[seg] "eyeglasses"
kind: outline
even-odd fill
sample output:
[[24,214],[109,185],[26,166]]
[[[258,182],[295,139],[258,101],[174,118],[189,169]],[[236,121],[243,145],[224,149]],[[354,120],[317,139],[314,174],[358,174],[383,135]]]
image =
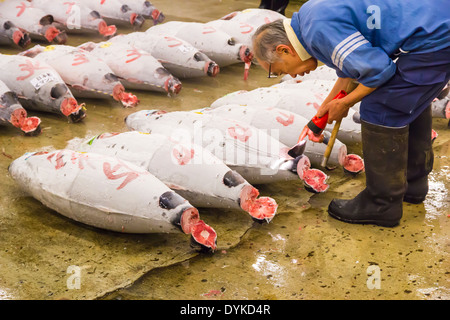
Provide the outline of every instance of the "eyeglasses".
[[271,72],[271,64],[270,62],[269,67],[268,78],[276,78],[279,77],[275,74]]

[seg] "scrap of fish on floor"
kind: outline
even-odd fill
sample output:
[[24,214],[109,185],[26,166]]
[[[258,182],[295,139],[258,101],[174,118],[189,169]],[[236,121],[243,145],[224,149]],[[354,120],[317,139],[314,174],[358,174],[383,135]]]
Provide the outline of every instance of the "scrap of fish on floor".
[[124,42],[102,42],[98,43],[88,42],[78,46],[82,49],[88,51],[94,56],[105,62],[119,79],[126,89],[136,90],[135,89],[161,92],[165,92],[170,96],[174,96],[178,94],[182,87],[181,81],[172,75],[168,70],[163,67],[159,61],[147,52]]
[[260,184],[301,179],[316,192],[324,192],[329,186],[325,183],[328,177],[320,170],[312,169],[308,157],[303,154],[304,149],[298,148],[298,155],[294,158],[287,154],[289,147],[283,144],[268,133],[244,122],[228,119],[212,114],[197,112],[182,111],[168,112],[160,110],[143,110],[131,114],[124,120],[129,130],[151,133],[157,133],[167,135],[176,140],[183,138],[208,150],[225,163],[229,167],[237,172],[247,181],[252,184]]
[[[271,87],[262,87],[249,91],[241,90],[230,93],[218,99],[211,104],[211,108],[214,108],[225,105],[234,104],[257,106],[267,108],[269,107],[282,109],[299,114],[307,119],[313,118],[316,114],[318,109],[326,97],[327,94],[317,89],[312,89],[313,86],[305,85],[306,81],[301,81],[295,89],[292,89],[275,86]],[[337,137],[338,140],[347,145],[361,142],[361,126],[359,122],[359,112],[350,107],[347,117],[343,118],[340,127]],[[333,124],[327,124],[324,130],[331,132],[334,126]],[[316,94],[310,93],[315,90],[320,92]]]
[[31,3],[35,8],[39,8],[47,13],[52,15],[54,20],[62,25],[67,33],[97,33],[107,37],[113,36],[116,32],[116,26],[112,25],[108,26],[104,19],[102,18],[98,12],[80,3],[56,0],[32,0]]
[[5,18],[0,16],[0,45],[12,45],[17,46],[21,48],[25,48],[31,43],[31,39],[27,31],[18,27],[12,22]]
[[[302,116],[293,112],[277,108],[267,108],[256,106],[246,106],[235,104],[230,105],[225,105],[215,108],[207,108],[200,110],[204,113],[212,113],[230,119],[239,120],[260,129],[271,130],[275,130],[278,134],[279,141],[288,146],[296,145],[299,134],[307,124],[309,120]],[[328,167],[338,166],[342,166],[345,172],[356,174],[364,170],[364,166],[362,158],[355,154],[347,154],[347,146],[336,139],[331,153],[327,163]],[[330,135],[328,134],[323,143],[307,141],[304,153],[309,159],[313,167],[320,168],[323,156],[325,152]]]
[[205,54],[222,68],[223,67],[242,62],[246,64],[245,73],[245,80],[248,76],[248,72],[253,56],[248,46],[238,42],[228,34],[221,30],[209,24],[196,22],[171,21],[147,29],[145,32],[154,35],[174,37],[184,40]]
[[154,24],[162,23],[163,22],[165,18],[164,14],[160,11],[150,2],[146,0],[118,0],[122,3],[128,5],[132,11],[143,16],[144,18],[148,19],[152,19]]
[[218,64],[210,59],[207,55],[201,52],[189,43],[176,37],[160,35],[154,35],[144,32],[133,32],[125,35],[118,35],[108,40],[111,42],[124,42],[137,48],[148,52],[160,62],[171,74],[180,79],[207,76],[214,77],[219,73],[220,69]]
[[147,170],[196,207],[204,207],[238,209],[248,212],[254,220],[270,222],[275,215],[277,207],[276,201],[268,197],[259,197],[259,191],[251,185],[239,174],[232,170],[210,152],[198,145],[187,142],[178,142],[165,135],[154,133],[149,134],[135,131],[121,133],[106,133],[98,135],[87,142],[77,143],[76,139],[69,141],[70,148],[81,151],[102,154],[115,157],[135,164]]
[[113,99],[119,102],[125,107],[135,107],[139,102],[138,98],[134,95],[125,91],[124,87],[117,77],[106,63],[88,52],[80,48],[64,45],[53,45],[45,47],[40,45],[37,45],[19,54],[25,56],[30,57],[37,62],[42,62],[50,65],[54,68],[69,87],[74,96],[78,98]]
[[72,0],[71,2],[77,5],[85,6],[93,10],[97,11],[100,15],[108,24],[117,25],[131,25],[136,28],[140,28],[143,24],[145,22],[145,18],[141,15],[135,12],[126,4],[121,3],[121,1],[117,0]]
[[46,41],[50,43],[64,44],[67,40],[67,36],[65,32],[58,29],[55,25],[53,16],[38,8],[33,7],[32,3],[24,0],[9,0],[7,1],[0,2],[0,18],[7,19],[13,23],[13,24],[29,33],[31,39],[35,40]]
[[16,93],[20,102],[26,110],[34,110],[65,115],[72,122],[77,122],[83,119],[86,115],[84,106],[79,104],[57,71],[48,64],[25,56],[15,55],[6,55],[0,54],[0,80],[4,82],[10,90]]
[[127,233],[174,233],[183,232],[191,235],[195,243],[208,250],[214,250],[216,246],[216,231],[201,220],[197,209],[185,199],[173,191],[153,175],[146,170],[129,162],[113,157],[91,153],[82,153],[65,149],[48,152],[41,152],[27,153],[13,161],[9,167],[10,174],[22,189],[49,208],[69,218],[87,225],[113,231]]
[[19,129],[27,136],[33,136],[38,135],[41,131],[40,124],[41,120],[37,117],[28,117],[27,112],[22,106],[18,100],[16,93],[12,91],[0,80],[0,125],[6,125],[10,124]]

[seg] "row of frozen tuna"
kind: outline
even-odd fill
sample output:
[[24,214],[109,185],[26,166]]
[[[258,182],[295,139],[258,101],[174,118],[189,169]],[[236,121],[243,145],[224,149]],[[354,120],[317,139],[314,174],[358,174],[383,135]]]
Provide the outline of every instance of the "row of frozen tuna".
[[106,37],[114,36],[117,30],[116,25],[130,25],[140,28],[146,19],[151,19],[154,24],[161,23],[164,19],[164,15],[147,0],[74,0],[70,1],[58,0],[8,0],[0,2],[0,44],[14,44],[23,48],[29,45],[32,39],[51,43],[64,44],[67,40],[67,33],[96,33]]
[[[206,207],[245,210],[254,220],[270,222],[276,214],[277,202],[269,197],[259,197],[259,192],[253,185],[273,182],[303,180],[306,190],[313,192],[324,192],[328,189],[326,173],[312,167],[310,159],[320,158],[325,146],[304,141],[294,158],[287,153],[307,120],[290,111],[274,108],[259,109],[240,105],[222,107],[199,110],[167,112],[160,110],[144,110],[133,113],[124,120],[131,131],[122,133],[107,133],[83,140],[73,139],[64,150],[28,153],[12,162],[9,168],[10,174],[24,190],[50,208],[74,220],[100,228],[128,233],[183,232],[192,235],[194,242],[205,248],[215,250],[217,236],[213,228],[201,221],[197,208]],[[336,163],[352,171],[363,170],[362,158],[348,156],[344,146],[339,148]]]
[[192,235],[192,239],[203,248],[215,250],[217,236],[213,228],[207,225],[200,219],[197,207],[227,208],[246,211],[255,221],[270,222],[276,214],[277,202],[269,197],[259,197],[259,192],[252,184],[301,179],[315,192],[324,192],[328,188],[324,173],[310,167],[309,159],[300,150],[295,159],[286,154],[286,146],[263,131],[242,122],[200,112],[175,112],[171,113],[140,111],[127,116],[126,123],[129,128],[147,132],[132,131],[123,133],[107,133],[85,140],[73,139],[64,150],[27,153],[12,162],[9,168],[10,174],[24,190],[48,207],[74,220],[96,227],[120,232],[135,233],[182,232]]
[[[112,98],[120,102],[125,106],[134,106],[138,104],[137,97],[124,91],[137,89],[166,92],[170,95],[178,94],[182,86],[179,78],[217,75],[220,67],[240,62],[245,62],[247,73],[252,57],[250,36],[257,28],[249,23],[257,25],[271,21],[282,16],[270,10],[250,9],[232,14],[233,20],[217,20],[206,24],[176,21],[153,27],[144,32],[134,32],[114,37],[105,42],[96,43],[89,42],[76,47],[61,45],[52,45],[45,47],[38,45],[15,56],[0,55],[0,80],[18,96],[21,103],[25,104],[25,109],[61,113],[74,122],[85,118],[86,110],[74,98]],[[0,124],[9,122],[18,125],[11,117],[13,109],[7,110],[10,103],[4,104],[0,117]],[[39,133],[38,126],[29,124],[17,126],[28,134]],[[209,56],[213,57],[219,64],[212,60]],[[23,109],[20,114],[26,115]]]

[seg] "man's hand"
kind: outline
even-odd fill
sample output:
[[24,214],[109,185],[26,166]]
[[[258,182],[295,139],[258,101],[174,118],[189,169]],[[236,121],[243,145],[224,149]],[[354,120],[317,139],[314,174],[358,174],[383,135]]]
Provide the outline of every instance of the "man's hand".
[[300,135],[298,142],[299,142],[306,138],[307,135],[309,139],[310,140],[314,142],[321,143],[322,143],[324,139],[324,137],[323,133],[321,134],[316,134],[311,131],[308,127],[307,124],[302,131],[302,132]]
[[353,104],[349,104],[344,98],[340,99],[336,99],[324,104],[318,109],[317,116],[320,117],[324,116],[328,111],[328,123],[330,124],[334,121],[340,120],[348,115],[348,111],[351,106],[353,106]]

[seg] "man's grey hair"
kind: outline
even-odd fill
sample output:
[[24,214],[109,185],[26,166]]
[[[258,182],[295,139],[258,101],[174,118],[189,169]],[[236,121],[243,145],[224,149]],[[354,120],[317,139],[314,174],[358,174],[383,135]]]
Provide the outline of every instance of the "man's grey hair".
[[283,19],[279,19],[269,23],[262,25],[257,29],[252,38],[254,55],[260,60],[270,63],[276,62],[280,59],[276,52],[276,47],[281,44],[287,45],[291,45],[284,27],[283,23]]

